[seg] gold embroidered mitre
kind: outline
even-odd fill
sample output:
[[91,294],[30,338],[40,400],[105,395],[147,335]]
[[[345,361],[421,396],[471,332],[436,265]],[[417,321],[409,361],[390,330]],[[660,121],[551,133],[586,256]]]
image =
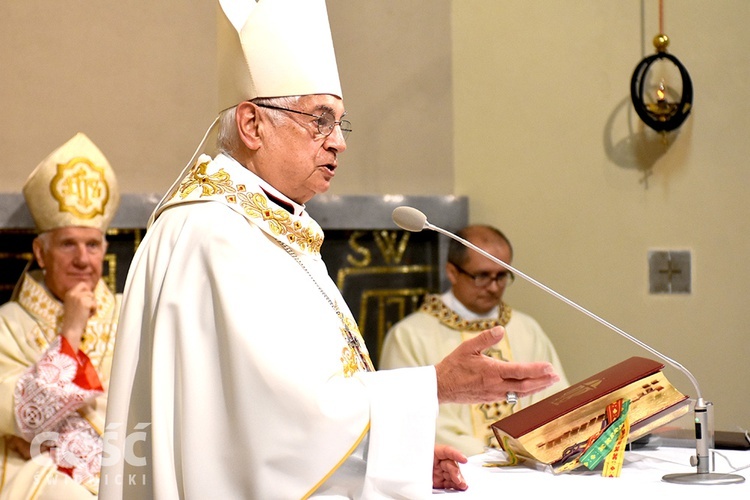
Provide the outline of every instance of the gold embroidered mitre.
[[28,178],[23,188],[23,194],[30,212],[40,233],[54,229],[73,226],[91,227],[105,231],[115,214],[120,200],[117,182],[114,172],[103,154],[85,134],[78,133],[66,143],[54,151],[38,165]]

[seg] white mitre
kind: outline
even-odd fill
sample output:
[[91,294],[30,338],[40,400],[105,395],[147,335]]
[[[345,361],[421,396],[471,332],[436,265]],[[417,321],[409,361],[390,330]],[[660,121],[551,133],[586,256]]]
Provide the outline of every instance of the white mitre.
[[218,0],[226,18],[220,15],[219,36],[219,90],[220,110],[224,110],[241,102],[259,97],[278,97],[328,93],[342,98],[341,90],[325,0]]
[[54,151],[38,165],[28,178],[23,188],[23,194],[30,212],[40,233],[54,229],[73,226],[98,228],[104,233],[109,225],[119,205],[120,198],[116,177],[107,159],[92,141],[84,133],[77,133],[74,137]]
[[[218,88],[219,113],[244,101],[260,98],[329,94],[343,99],[325,1],[321,0],[218,0],[224,14],[218,13],[217,45],[218,49]],[[150,227],[163,206],[173,195],[203,149],[207,139],[219,120],[218,115],[199,144],[190,160],[154,210],[146,227]]]

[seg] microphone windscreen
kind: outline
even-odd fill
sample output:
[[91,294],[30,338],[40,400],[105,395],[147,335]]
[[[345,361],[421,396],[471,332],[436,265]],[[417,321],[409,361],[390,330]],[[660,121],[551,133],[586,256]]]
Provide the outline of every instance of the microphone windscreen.
[[420,211],[412,207],[405,206],[401,206],[394,209],[392,216],[394,223],[405,230],[413,232],[420,232],[425,227],[426,221],[426,216]]

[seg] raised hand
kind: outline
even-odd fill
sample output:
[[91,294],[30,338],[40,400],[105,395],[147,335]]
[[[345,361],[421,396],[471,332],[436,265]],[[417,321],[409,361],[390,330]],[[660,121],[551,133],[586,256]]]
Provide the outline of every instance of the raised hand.
[[87,323],[90,317],[94,315],[96,311],[96,303],[93,291],[88,284],[84,282],[80,282],[67,291],[63,299],[64,314],[62,324],[61,335],[65,337],[75,351],[79,349],[81,342],[81,338],[86,328]]
[[544,362],[534,362],[524,363],[499,361],[483,354],[484,350],[497,343],[504,336],[504,329],[498,326],[484,331],[476,337],[465,341],[436,366],[439,403],[485,403],[504,400],[508,392],[514,392],[520,397],[537,392],[557,382],[559,378],[551,364]]

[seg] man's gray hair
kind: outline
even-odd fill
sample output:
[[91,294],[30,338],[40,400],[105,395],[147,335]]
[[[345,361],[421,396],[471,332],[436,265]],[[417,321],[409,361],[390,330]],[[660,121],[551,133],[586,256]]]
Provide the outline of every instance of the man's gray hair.
[[43,250],[45,253],[50,250],[49,249],[51,242],[51,235],[50,231],[39,233],[35,239],[36,239],[40,242]]
[[[231,156],[243,146],[236,124],[236,106],[225,110],[220,113],[219,120],[217,142],[217,147],[220,152]],[[289,96],[287,97],[261,98],[253,99],[251,102],[258,105],[265,105],[286,108],[294,108],[294,105],[298,103],[300,96]],[[276,120],[283,111],[265,108],[269,111],[270,118],[274,124]]]

